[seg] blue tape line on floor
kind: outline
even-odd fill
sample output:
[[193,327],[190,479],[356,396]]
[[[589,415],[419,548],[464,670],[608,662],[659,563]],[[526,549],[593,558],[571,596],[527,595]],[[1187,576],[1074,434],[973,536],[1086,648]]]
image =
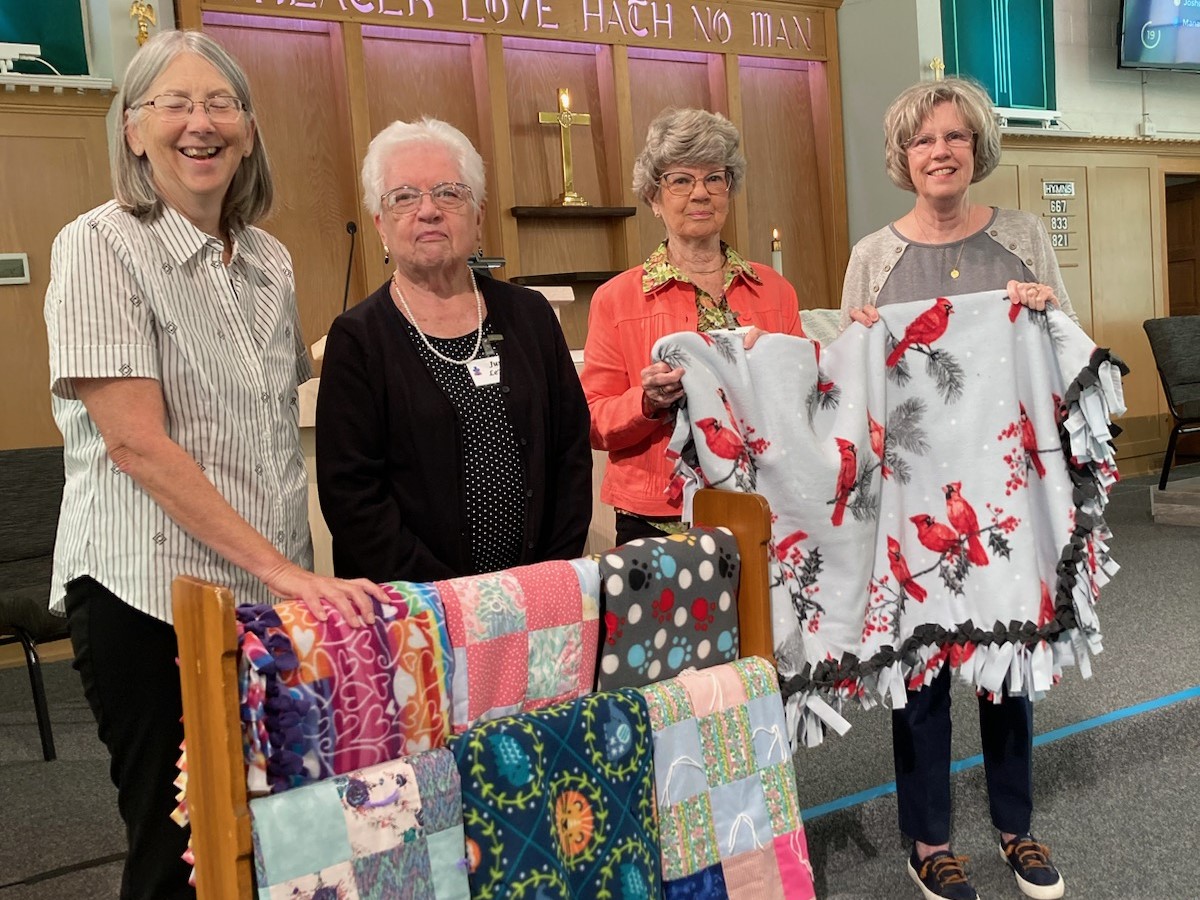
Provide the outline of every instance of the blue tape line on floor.
[[[1200,685],[1191,688],[1085,720],[1035,736],[1033,742],[1035,748],[1098,727],[1195,698],[1200,697]],[[802,810],[801,817],[806,822],[834,812],[856,806],[895,792],[897,784],[893,781]],[[952,775],[983,764],[982,754],[952,762],[951,769]]]

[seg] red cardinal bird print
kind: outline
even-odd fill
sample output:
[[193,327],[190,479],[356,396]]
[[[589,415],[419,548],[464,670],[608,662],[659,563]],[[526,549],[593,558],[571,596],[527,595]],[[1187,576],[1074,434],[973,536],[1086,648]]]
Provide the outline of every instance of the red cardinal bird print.
[[871,449],[880,460],[882,477],[887,478],[891,473],[891,469],[884,465],[885,435],[885,430],[883,425],[875,421],[868,411],[867,415],[869,428]]
[[832,526],[840,526],[843,521],[844,511],[850,495],[854,488],[856,482],[857,468],[856,446],[851,442],[842,438],[836,438],[836,442],[840,452],[841,460],[834,500],[834,508],[831,518]]
[[744,444],[740,436],[735,430],[724,425],[713,416],[696,421],[696,426],[704,433],[706,442],[710,450],[719,457],[731,460],[737,460],[746,452]]
[[890,368],[895,366],[909,347],[918,344],[930,345],[942,336],[947,329],[949,317],[953,310],[951,302],[946,298],[938,298],[930,308],[916,317],[907,327],[900,341],[886,359],[886,366]]
[[910,573],[909,567],[904,557],[901,553],[899,542],[893,537],[889,535],[887,539],[887,553],[892,573],[901,587],[917,602],[924,602],[927,596],[926,590],[916,582]]
[[926,513],[910,517],[910,521],[917,527],[918,539],[923,546],[938,554],[956,553],[959,548],[959,541],[958,536],[954,530],[948,526],[938,522],[931,516]]
[[800,541],[807,539],[808,535],[802,530],[796,530],[779,541],[776,545],[776,557],[779,559],[786,559],[789,551],[793,545]]
[[1037,446],[1037,439],[1033,424],[1027,414],[1023,402],[1020,406],[1020,421],[1022,445],[1029,459],[1040,478],[1044,478],[1046,474],[1045,466],[1041,461]]
[[967,538],[967,558],[973,565],[986,566],[989,560],[979,537],[979,528],[976,514],[972,507],[961,495],[961,482],[953,482],[944,486],[948,520],[961,537]]

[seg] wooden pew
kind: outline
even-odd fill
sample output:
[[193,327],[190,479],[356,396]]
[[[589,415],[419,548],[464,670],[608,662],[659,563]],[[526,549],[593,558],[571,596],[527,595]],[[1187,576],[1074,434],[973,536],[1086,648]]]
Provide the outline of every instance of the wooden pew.
[[[236,601],[230,590],[181,575],[172,586],[175,626],[178,638],[188,773],[188,803],[195,856],[198,900],[251,900],[255,896],[252,841],[240,723],[237,659]],[[758,495],[702,489],[694,500],[694,523],[727,526],[737,538],[740,560],[739,608],[740,656],[760,655],[773,662],[767,548],[770,535],[770,513],[766,501]]]

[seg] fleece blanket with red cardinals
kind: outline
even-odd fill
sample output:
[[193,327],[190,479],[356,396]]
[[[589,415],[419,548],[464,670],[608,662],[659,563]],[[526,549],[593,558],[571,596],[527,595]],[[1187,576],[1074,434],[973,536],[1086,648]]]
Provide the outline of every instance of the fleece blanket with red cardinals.
[[905,705],[907,692],[930,682],[946,664],[982,693],[1043,695],[1072,663],[1090,675],[1089,657],[1103,649],[1095,607],[1100,588],[1118,568],[1109,556],[1103,511],[1116,477],[1111,419],[1125,412],[1120,377],[1127,369],[1058,310],[1035,312],[1011,304],[1003,293],[992,292],[885,306],[875,327],[852,326],[827,347],[786,335],[765,335],[748,351],[738,333],[673,333],[655,344],[654,358],[685,369],[686,402],[679,408],[670,452],[678,457],[673,490],[689,495],[701,486],[761,493],[770,503],[773,519],[771,602],[775,650],[790,727],[802,745],[818,744],[830,726],[841,733],[849,726],[839,712],[845,703]]

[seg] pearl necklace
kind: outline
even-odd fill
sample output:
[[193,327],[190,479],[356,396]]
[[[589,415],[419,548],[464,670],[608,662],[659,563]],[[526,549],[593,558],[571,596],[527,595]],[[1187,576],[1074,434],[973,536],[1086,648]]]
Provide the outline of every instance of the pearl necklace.
[[449,364],[458,365],[467,365],[477,357],[482,345],[483,335],[483,300],[473,271],[467,268],[476,300],[477,314],[478,320],[475,345],[470,355],[465,359],[454,359],[443,354],[432,344],[417,322],[401,291],[395,271],[391,278],[392,286],[405,314],[427,348],[438,358]]

